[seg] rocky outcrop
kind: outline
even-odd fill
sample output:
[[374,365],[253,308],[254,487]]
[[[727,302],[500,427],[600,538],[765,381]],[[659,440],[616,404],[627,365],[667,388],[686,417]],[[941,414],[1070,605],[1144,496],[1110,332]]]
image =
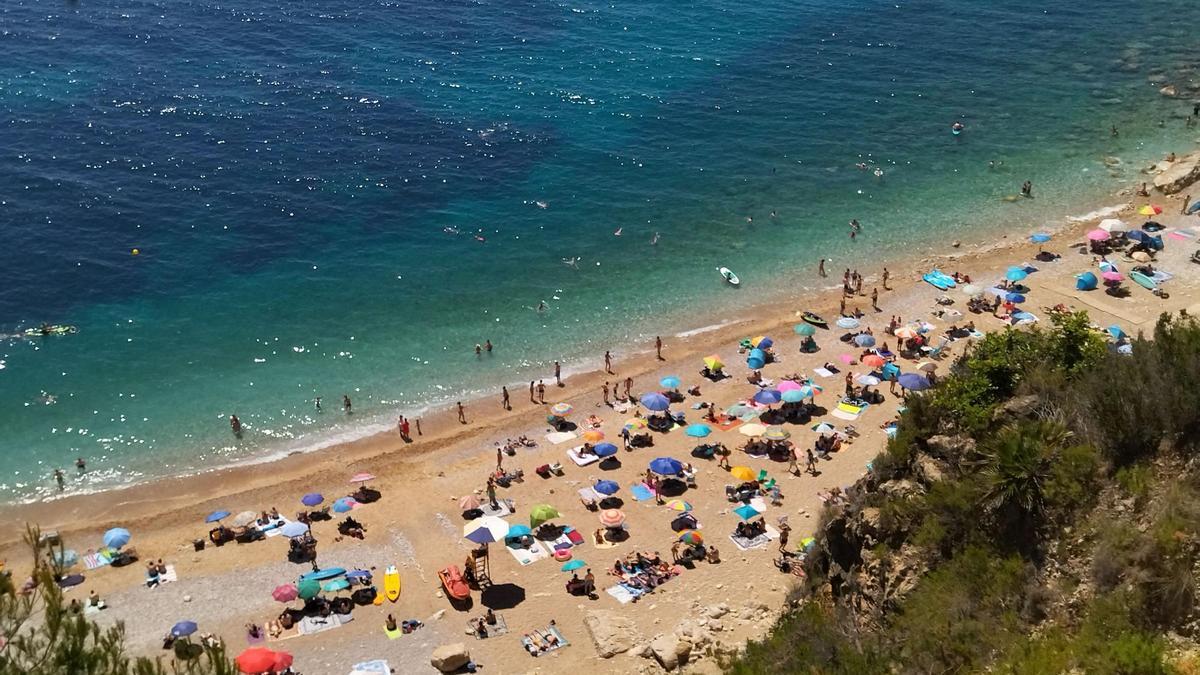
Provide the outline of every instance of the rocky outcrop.
[[940,459],[953,462],[963,457],[968,456],[974,453],[976,444],[973,438],[962,436],[934,435],[927,439],[926,446],[932,455]]
[[674,669],[687,662],[692,650],[692,643],[674,634],[666,634],[655,638],[650,644],[650,648],[653,654],[663,668],[669,671]]
[[1180,192],[1200,180],[1200,153],[1194,153],[1187,156],[1179,158],[1163,171],[1156,175],[1153,182],[1156,188],[1165,194],[1174,194]]
[[884,483],[879,486],[879,491],[892,498],[905,499],[910,499],[922,495],[925,491],[922,486],[908,479],[895,479]]
[[630,650],[640,639],[636,626],[631,620],[622,615],[607,611],[591,611],[584,617],[584,623],[590,634],[598,654],[602,658],[610,658],[616,655]]
[[465,643],[454,643],[440,646],[433,651],[430,658],[431,665],[441,673],[451,673],[460,669],[470,661],[470,656]]
[[895,609],[901,599],[911,592],[928,569],[927,565],[917,549],[907,544],[894,553],[882,558],[877,556],[871,551],[864,551],[863,563],[857,571],[857,589],[864,602],[880,612]]
[[938,460],[931,456],[926,454],[919,454],[916,459],[914,465],[914,472],[916,476],[924,485],[929,486],[936,482],[943,480],[945,476],[945,471],[942,465]]
[[1011,420],[1017,418],[1031,418],[1036,412],[1040,404],[1040,400],[1038,396],[1034,395],[1027,395],[1014,397],[997,407],[993,413],[993,420]]

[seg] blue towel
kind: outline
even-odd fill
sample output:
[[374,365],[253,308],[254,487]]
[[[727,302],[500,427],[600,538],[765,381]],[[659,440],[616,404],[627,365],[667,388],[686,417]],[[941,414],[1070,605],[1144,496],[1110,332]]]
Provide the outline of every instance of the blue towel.
[[631,486],[630,491],[635,501],[642,501],[651,499],[654,497],[654,493],[643,484],[637,483]]

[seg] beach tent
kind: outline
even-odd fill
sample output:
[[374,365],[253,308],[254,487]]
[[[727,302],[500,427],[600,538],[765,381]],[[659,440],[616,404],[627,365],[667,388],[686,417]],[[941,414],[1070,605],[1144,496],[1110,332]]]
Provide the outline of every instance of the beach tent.
[[1098,280],[1095,274],[1091,272],[1085,272],[1076,276],[1076,290],[1086,291],[1095,290],[1098,285]]
[[752,369],[756,370],[762,368],[766,362],[766,356],[764,351],[760,349],[754,349],[749,352],[749,355],[747,361],[747,366]]

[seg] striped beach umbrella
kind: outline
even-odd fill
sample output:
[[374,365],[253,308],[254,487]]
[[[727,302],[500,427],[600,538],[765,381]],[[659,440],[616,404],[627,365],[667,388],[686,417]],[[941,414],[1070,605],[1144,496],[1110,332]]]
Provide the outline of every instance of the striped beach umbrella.
[[550,412],[554,415],[562,417],[570,414],[573,410],[573,406],[568,403],[561,402],[555,404],[550,408]]
[[606,527],[613,528],[619,527],[624,524],[626,517],[624,513],[617,509],[606,509],[599,513],[599,522]]
[[679,499],[675,499],[668,501],[664,506],[669,510],[680,512],[686,512],[691,511],[693,507],[689,502]]
[[691,545],[702,545],[704,540],[702,535],[697,530],[687,530],[679,534],[678,541]]
[[782,427],[780,426],[769,426],[763,434],[763,438],[776,441],[785,440],[790,437],[790,432]]

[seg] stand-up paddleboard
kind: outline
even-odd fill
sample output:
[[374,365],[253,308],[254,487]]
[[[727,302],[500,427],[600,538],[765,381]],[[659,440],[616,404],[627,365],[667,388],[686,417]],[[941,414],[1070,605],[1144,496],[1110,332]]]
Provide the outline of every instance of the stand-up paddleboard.
[[300,580],[313,580],[322,581],[332,579],[345,574],[346,569],[338,567],[326,568],[313,572],[308,573],[301,575]]
[[1131,271],[1129,274],[1130,279],[1139,285],[1149,290],[1156,290],[1157,284],[1154,279],[1138,271]]
[[736,286],[740,284],[740,279],[733,271],[726,267],[719,267],[718,271],[725,281],[732,285]]
[[43,327],[25,329],[23,334],[28,337],[55,336],[73,334],[79,331],[75,326],[63,325],[51,325]]
[[398,600],[401,590],[401,582],[397,567],[394,564],[387,567],[384,577],[384,594],[388,600],[394,603]]

